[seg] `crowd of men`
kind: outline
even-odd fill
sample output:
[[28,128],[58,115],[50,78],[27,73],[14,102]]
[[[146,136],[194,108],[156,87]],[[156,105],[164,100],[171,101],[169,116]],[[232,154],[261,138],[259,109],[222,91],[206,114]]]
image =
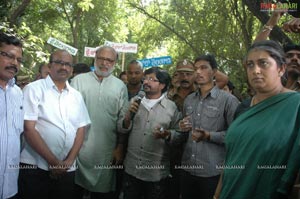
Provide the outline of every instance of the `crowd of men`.
[[[130,62],[125,73],[124,82],[112,74],[118,59],[118,54],[112,47],[104,46],[97,49],[94,63],[95,71],[86,70],[84,74],[79,74],[73,77],[73,58],[66,50],[57,50],[52,53],[47,64],[41,64],[36,80],[25,86],[23,91],[17,86],[14,78],[20,69],[23,59],[22,42],[15,37],[0,32],[0,198],[24,199],[59,198],[72,198],[83,199],[88,192],[90,199],[116,199],[120,197],[127,199],[151,198],[164,199],[170,198],[174,199],[213,198],[222,171],[215,166],[223,164],[225,156],[224,138],[227,130],[233,120],[239,101],[235,96],[223,90],[228,82],[228,77],[218,70],[218,65],[214,56],[210,54],[200,55],[193,62],[186,59],[177,62],[175,71],[171,79],[167,71],[155,66],[144,71],[142,63],[136,60]],[[300,92],[300,45],[287,45],[284,49],[286,54],[287,72],[285,83],[288,88]]]

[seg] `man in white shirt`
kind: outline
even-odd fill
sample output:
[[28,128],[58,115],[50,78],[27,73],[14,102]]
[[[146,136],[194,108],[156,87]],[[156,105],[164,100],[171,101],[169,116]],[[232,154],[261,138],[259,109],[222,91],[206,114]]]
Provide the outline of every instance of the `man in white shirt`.
[[49,74],[46,79],[37,80],[28,85],[24,88],[24,108],[25,114],[24,129],[25,143],[24,148],[21,153],[21,166],[19,184],[19,192],[22,199],[61,198],[74,198],[75,191],[74,174],[76,169],[75,160],[83,142],[86,126],[91,122],[81,94],[70,86],[67,81],[72,73],[72,57],[66,50],[57,50],[50,57],[49,70]]

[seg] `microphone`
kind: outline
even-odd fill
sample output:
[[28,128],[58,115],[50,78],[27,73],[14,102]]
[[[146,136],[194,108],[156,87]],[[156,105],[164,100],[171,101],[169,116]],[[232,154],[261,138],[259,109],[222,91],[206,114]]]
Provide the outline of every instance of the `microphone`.
[[[135,100],[134,101],[139,104],[141,103],[142,98],[146,95],[144,91],[139,91],[139,92],[135,98]],[[135,116],[136,113],[134,112],[130,112],[130,116],[131,120],[133,120]]]

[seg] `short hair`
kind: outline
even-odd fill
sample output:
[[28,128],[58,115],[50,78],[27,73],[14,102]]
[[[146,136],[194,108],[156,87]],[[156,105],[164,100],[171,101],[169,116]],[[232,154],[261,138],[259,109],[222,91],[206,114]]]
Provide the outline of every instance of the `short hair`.
[[17,46],[21,48],[23,47],[21,46],[23,46],[21,41],[16,37],[11,35],[10,36],[2,32],[0,32],[0,47],[4,44]]
[[201,55],[196,58],[194,62],[194,64],[199,61],[203,61],[202,60],[209,62],[209,63],[212,68],[213,69],[217,69],[218,67],[216,60],[214,55],[210,54],[203,54],[205,55]]
[[141,61],[135,60],[131,60],[133,61],[130,61],[128,66],[131,64],[135,64],[139,66],[142,71],[143,69],[143,63]]
[[39,64],[38,67],[38,72],[41,73],[42,71],[43,66],[47,64],[43,62]]
[[295,50],[300,51],[300,45],[291,44],[287,44],[286,46],[285,44],[283,48],[285,53],[289,52],[287,51]]
[[281,68],[284,63],[285,65],[285,54],[280,44],[274,41],[270,40],[263,40],[265,41],[261,41],[253,43],[248,50],[247,54],[244,60],[244,65],[249,53],[253,50],[257,50],[255,49],[266,51],[276,62],[278,66],[279,67]]
[[227,85],[229,89],[229,90],[233,91],[235,88],[234,84],[229,80],[227,83]]
[[91,71],[90,67],[86,64],[84,63],[78,63],[74,65],[73,68],[73,73],[77,74],[86,73]]
[[118,76],[120,80],[122,76],[125,75],[126,75],[126,71],[122,71],[119,75],[120,76]]
[[116,58],[115,62],[116,61],[118,61],[118,54],[116,50],[112,47],[110,46],[103,45],[101,46],[96,49],[95,56],[96,56],[98,52],[100,52],[105,49],[109,49],[110,50],[115,54]]
[[49,60],[49,62],[50,64],[53,60],[54,55],[58,52],[65,52],[70,55],[72,56],[67,50],[63,49],[58,49],[60,50],[57,50],[51,53]]
[[170,76],[167,71],[160,69],[162,68],[157,67],[153,67],[148,69],[144,72],[144,75],[150,74],[154,73],[156,76],[156,77],[160,83],[165,84],[165,86],[162,91],[162,93],[166,92],[167,91],[171,80]]

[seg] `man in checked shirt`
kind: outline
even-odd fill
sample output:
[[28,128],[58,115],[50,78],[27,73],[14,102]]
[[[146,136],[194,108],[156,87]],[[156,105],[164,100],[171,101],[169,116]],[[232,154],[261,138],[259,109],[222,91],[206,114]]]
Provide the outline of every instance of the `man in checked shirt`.
[[193,198],[209,199],[213,198],[214,192],[218,182],[219,176],[221,171],[217,168],[222,165],[225,157],[224,138],[228,127],[233,119],[234,113],[239,102],[238,99],[215,86],[213,79],[217,70],[217,64],[213,55],[208,54],[199,56],[194,62],[195,76],[195,80],[199,87],[197,91],[189,95],[184,101],[183,114],[184,117],[179,124],[181,132],[177,136],[177,140],[187,140],[185,144],[184,149],[181,168],[182,168],[181,189],[182,199],[195,199]]

